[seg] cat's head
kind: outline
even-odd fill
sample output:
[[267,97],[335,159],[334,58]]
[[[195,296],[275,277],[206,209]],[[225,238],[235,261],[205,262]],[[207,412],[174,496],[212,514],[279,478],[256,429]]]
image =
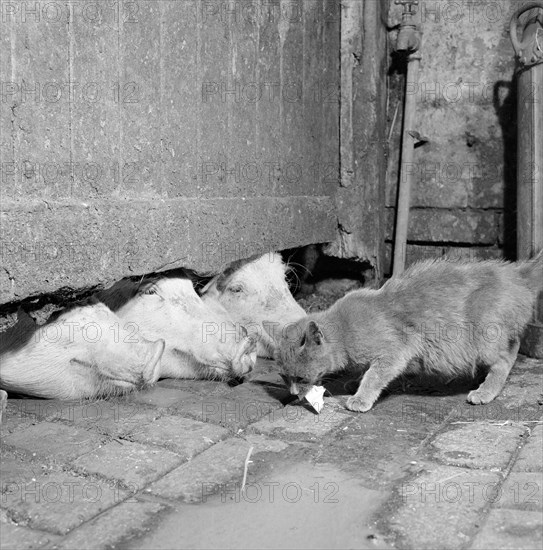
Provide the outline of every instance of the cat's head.
[[275,353],[275,359],[280,369],[281,376],[292,394],[303,398],[313,385],[318,385],[324,375],[334,370],[332,351],[330,343],[326,338],[322,329],[316,321],[304,318],[289,327],[288,332],[283,334]]

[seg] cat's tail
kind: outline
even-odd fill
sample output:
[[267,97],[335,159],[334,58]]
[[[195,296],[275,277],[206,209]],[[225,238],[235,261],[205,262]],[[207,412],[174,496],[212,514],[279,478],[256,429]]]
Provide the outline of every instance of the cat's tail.
[[539,292],[543,290],[543,249],[540,252],[528,261],[519,262],[518,267],[519,273],[526,281],[529,288],[535,292]]

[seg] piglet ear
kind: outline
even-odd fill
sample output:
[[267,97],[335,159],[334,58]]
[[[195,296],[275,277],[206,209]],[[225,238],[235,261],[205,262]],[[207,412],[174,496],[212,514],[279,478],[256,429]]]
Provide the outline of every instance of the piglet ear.
[[309,321],[306,330],[306,338],[307,342],[311,344],[320,345],[323,343],[324,337],[323,333],[318,325],[315,321]]

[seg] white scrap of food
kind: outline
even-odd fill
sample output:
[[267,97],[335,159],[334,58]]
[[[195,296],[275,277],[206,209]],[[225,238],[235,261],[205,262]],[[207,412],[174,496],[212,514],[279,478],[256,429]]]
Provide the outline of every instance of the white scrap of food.
[[321,412],[324,406],[324,400],[323,396],[325,391],[325,386],[319,386],[313,385],[310,389],[305,396],[305,398],[319,414]]

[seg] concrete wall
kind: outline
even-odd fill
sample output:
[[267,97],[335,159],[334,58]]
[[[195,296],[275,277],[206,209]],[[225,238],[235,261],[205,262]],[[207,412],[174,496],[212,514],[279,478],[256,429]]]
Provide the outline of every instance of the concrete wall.
[[218,1],[156,0],[76,2],[2,0],[0,19],[0,119],[1,237],[0,304],[65,289],[80,291],[127,276],[184,266],[201,271],[216,270],[229,261],[260,251],[335,240],[338,212],[334,199],[339,177],[339,3],[331,0],[228,2]]
[[[404,75],[389,66],[384,33],[388,0],[303,0],[261,0],[244,2],[177,0],[39,2],[3,0],[0,4],[0,165],[1,171],[0,304],[63,290],[77,292],[110,283],[122,277],[184,266],[212,272],[230,261],[261,251],[329,241],[328,253],[341,257],[369,260],[380,269],[384,240],[390,258],[398,169]],[[430,141],[417,150],[408,253],[409,258],[440,255],[445,249],[457,255],[500,256],[514,250],[515,165],[514,60],[506,27],[516,0],[420,0],[418,15],[424,33],[422,69],[418,89],[418,131]],[[400,8],[392,4],[389,27],[399,22]],[[384,79],[389,68],[388,99]],[[389,51],[396,33],[390,32]],[[386,189],[382,185],[387,162]]]
[[[514,77],[515,60],[507,29],[512,13],[521,3],[515,0],[421,0],[416,19],[423,31],[421,72],[418,87],[408,91],[417,95],[417,124],[415,130],[428,139],[428,143],[416,149],[414,165],[408,168],[415,173],[408,241],[408,261],[441,255],[445,251],[454,256],[485,257],[515,256],[515,175],[516,139]],[[392,239],[398,175],[404,75],[393,70],[389,79],[390,89],[387,126],[392,129],[388,165],[386,202],[387,208],[387,242]],[[391,2],[389,25],[399,24],[401,9]],[[395,31],[389,34],[391,49],[395,42]],[[390,263],[390,244],[387,249]],[[397,116],[392,124],[397,107]]]

